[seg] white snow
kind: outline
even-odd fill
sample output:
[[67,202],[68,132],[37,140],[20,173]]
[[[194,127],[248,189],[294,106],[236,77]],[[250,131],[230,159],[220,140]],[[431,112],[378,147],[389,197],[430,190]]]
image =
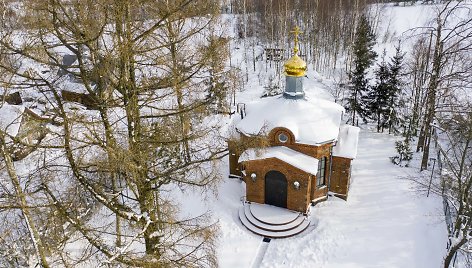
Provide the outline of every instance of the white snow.
[[[251,223],[248,218],[247,219],[244,212],[244,208],[241,207],[239,210],[239,217],[243,225],[252,232],[259,234],[262,240],[262,236],[266,237],[279,238],[287,237],[296,235],[306,230],[310,224],[310,220],[305,220],[298,224],[296,227],[290,228],[286,225],[281,225],[286,228],[283,230],[275,231],[263,229]],[[241,266],[236,266],[239,267]]]
[[[275,240],[267,252],[262,267],[439,267],[444,254],[447,236],[445,230],[446,226],[443,220],[441,198],[421,196],[413,190],[413,183],[401,177],[407,176],[409,172],[417,172],[413,169],[396,167],[390,163],[388,156],[393,155],[395,138],[390,135],[361,132],[359,154],[353,169],[352,184],[347,202],[334,198],[315,206],[311,213],[312,221],[318,223],[313,232],[293,239]],[[291,257],[291,252],[298,252],[297,257]]]
[[0,106],[0,131],[6,132],[9,135],[15,137],[18,133],[21,123],[23,113],[25,108],[22,106],[15,105],[11,105],[6,103],[5,102],[1,108]]
[[360,129],[357,127],[348,125],[344,125],[340,127],[339,136],[336,144],[333,149],[333,155],[335,156],[353,159],[355,159],[357,155],[358,138]]
[[[261,240],[261,237],[254,234],[247,230],[241,223],[238,217],[238,209],[243,206],[241,199],[245,192],[244,185],[239,179],[227,179],[220,184],[218,191],[218,197],[211,201],[214,214],[218,221],[220,229],[220,234],[218,238],[217,256],[218,256],[219,267],[250,267],[251,264]],[[228,174],[227,165],[223,165],[226,175]]]
[[[395,137],[385,134],[370,133],[361,130],[357,158],[353,166],[351,186],[347,202],[331,196],[328,201],[320,203],[311,209],[309,220],[315,225],[296,237],[272,240],[260,267],[410,267],[439,267],[445,252],[447,234],[442,211],[442,200],[437,197],[420,195],[414,191],[413,183],[401,177],[415,174],[416,170],[412,168],[401,168],[390,163],[389,157],[394,155],[394,145]],[[220,188],[212,209],[218,218],[221,229],[220,244],[217,251],[220,267],[250,267],[251,262],[257,257],[257,251],[262,238],[251,233],[238,221],[238,209],[243,206],[239,198],[244,195],[244,183],[237,180],[226,179]]]
[[299,217],[300,213],[277,207],[269,205],[254,203],[250,203],[252,204],[245,206],[249,208],[251,214],[258,220],[264,223],[279,225],[280,224],[285,224],[293,221]]
[[276,158],[289,164],[299,169],[311,174],[316,174],[318,170],[318,159],[304,154],[291,149],[284,146],[276,146],[272,147],[252,149],[249,149],[243,152],[239,158],[239,162],[242,162],[256,160],[272,158]]
[[[250,223],[257,227],[264,230],[277,232],[278,231],[284,231],[292,229],[300,225],[306,218],[299,213],[296,217],[289,218],[285,218],[285,214],[287,210],[281,213],[282,217],[278,217],[278,214],[273,215],[265,222],[269,222],[272,224],[265,223],[261,221],[253,215],[251,209],[252,203],[251,205],[246,205],[240,208],[239,213],[240,218],[245,216]],[[254,205],[258,203],[253,203]],[[261,203],[257,205],[262,205]],[[284,209],[279,209],[282,210]]]
[[[279,97],[259,99],[264,85],[256,75],[250,75],[243,92],[238,93],[237,102],[247,103],[246,118],[238,122],[238,115],[234,123],[238,130],[249,135],[254,135],[278,126],[287,128],[292,131],[297,142],[311,144],[333,139],[339,139],[333,153],[338,156],[354,158],[349,196],[347,201],[333,197],[312,207],[309,217],[312,225],[301,235],[284,239],[272,239],[261,261],[258,252],[262,239],[248,231],[238,219],[238,211],[243,205],[240,199],[245,193],[243,181],[226,179],[219,189],[213,210],[219,221],[221,232],[217,253],[220,267],[249,267],[253,263],[262,264],[257,267],[363,267],[439,267],[445,254],[447,232],[443,214],[441,198],[434,196],[427,197],[413,190],[415,185],[404,177],[419,175],[415,168],[402,168],[391,164],[389,157],[395,155],[394,143],[396,138],[390,135],[373,133],[349,127],[339,127],[342,108],[333,114],[316,106],[315,102],[327,102],[333,98],[329,95],[323,80],[311,78],[316,76],[310,65],[305,85],[306,101],[285,100]],[[406,30],[425,24],[434,9],[432,5],[415,5],[407,7],[389,6],[379,28],[379,42],[384,39],[386,43],[380,43],[375,47],[380,56],[385,47],[388,56],[392,56],[398,39],[402,39],[403,50],[408,52],[415,38],[410,37],[415,34]],[[331,122],[319,121],[312,125],[318,118],[333,118]],[[242,48],[235,51],[235,59],[243,54]],[[243,61],[235,61],[237,66],[244,70]],[[329,101],[328,111],[335,110]],[[313,140],[308,137],[315,134]]]
[[257,256],[252,263],[250,267],[252,268],[256,268],[260,267],[260,265],[263,259],[269,245],[269,243],[267,242],[262,242],[259,247]]
[[82,83],[78,82],[70,81],[72,79],[67,76],[63,76],[65,77],[60,78],[58,83],[60,83],[62,89],[67,91],[82,94],[88,94],[88,92],[86,86]]
[[314,145],[336,139],[338,135],[339,127],[341,118],[344,108],[338,104],[330,101],[318,98],[300,99],[296,100],[288,99],[281,97],[271,97],[258,100],[247,104],[246,113],[246,117],[239,122],[236,127],[240,132],[250,135],[255,135],[267,132],[266,134],[275,127],[284,127],[290,130],[294,134],[296,142],[306,144],[310,144]]
[[[447,234],[442,211],[442,199],[432,196],[427,198],[414,191],[412,182],[401,178],[410,174],[415,175],[416,170],[392,165],[387,157],[394,155],[394,137],[384,134],[361,132],[358,140],[359,129],[350,127],[339,127],[343,110],[341,106],[323,98],[331,98],[320,81],[306,78],[305,88],[306,100],[289,100],[279,97],[259,99],[264,85],[256,75],[251,75],[245,87],[247,91],[238,93],[238,102],[247,102],[247,116],[236,124],[237,129],[248,135],[255,135],[262,131],[269,131],[274,127],[285,127],[292,131],[297,142],[315,145],[326,141],[339,139],[333,153],[338,156],[357,158],[354,164],[348,202],[332,197],[312,208],[309,218],[312,225],[301,235],[264,244],[268,252],[260,257],[261,267],[439,267],[445,252]],[[217,196],[210,196],[194,191],[178,191],[177,187],[171,194],[182,202],[179,207],[182,215],[199,215],[209,211],[213,212],[213,219],[220,227],[216,250],[220,267],[250,267],[257,258],[262,239],[245,228],[238,218],[238,212],[243,206],[241,200],[245,193],[245,183],[239,180],[228,179],[227,158],[221,168],[221,177],[226,178],[218,185]],[[391,43],[377,46],[379,55],[385,46],[391,56],[395,39],[400,37],[405,41],[410,34],[406,30],[411,27],[421,25],[433,9],[422,4],[410,7],[393,7],[389,10],[395,17],[390,21],[384,21],[382,33],[390,26]],[[275,147],[261,150],[263,157],[253,150],[246,151],[239,161],[275,157],[305,171],[316,174],[318,160],[285,147]],[[12,136],[17,135],[24,110],[22,106],[4,104],[0,109],[0,131],[5,131]],[[86,88],[80,84],[62,81],[66,90],[83,93]],[[117,115],[115,125],[122,124],[121,117]],[[309,67],[308,78],[316,77]],[[244,69],[237,61],[232,59],[237,68]],[[242,49],[234,56],[243,57]],[[145,215],[129,214],[137,217]]]

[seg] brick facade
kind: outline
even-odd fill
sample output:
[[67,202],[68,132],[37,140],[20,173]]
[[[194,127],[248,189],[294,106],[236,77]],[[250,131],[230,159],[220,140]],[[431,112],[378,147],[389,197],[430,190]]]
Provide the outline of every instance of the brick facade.
[[[271,158],[248,161],[241,163],[237,163],[240,156],[235,150],[236,146],[233,142],[228,142],[230,174],[242,177],[246,184],[246,200],[252,202],[265,204],[265,177],[268,172],[272,170],[281,172],[285,177],[287,181],[287,208],[296,211],[306,213],[312,201],[318,202],[328,196],[328,191],[332,191],[338,196],[346,200],[350,181],[350,173],[351,159],[336,157],[331,157],[332,142],[319,145],[312,145],[296,143],[293,133],[289,130],[285,128],[278,127],[271,130],[267,137],[269,146],[285,146],[293,150],[310,156],[319,159],[326,158],[325,181],[324,185],[317,185],[317,179],[316,174],[311,174],[290,165],[276,158]],[[287,137],[287,141],[283,142],[278,139],[280,133],[284,133]],[[295,189],[294,185],[294,181],[298,181],[300,185],[299,189]],[[241,139],[246,141],[251,138],[241,134]],[[250,177],[254,173],[257,175],[255,181]]]
[[[307,210],[311,201],[310,196],[313,178],[315,176],[292,166],[276,158],[268,158],[259,160],[249,161],[244,163],[245,171],[244,181],[246,182],[246,197],[247,201],[265,204],[265,176],[269,171],[273,170],[281,172],[287,180],[287,208],[293,210],[305,213]],[[298,190],[294,186],[295,181],[298,181],[300,186]],[[254,181],[251,177],[251,173],[255,173],[257,177]]]
[[229,174],[231,175],[238,176],[242,176],[238,161],[240,155],[236,151],[234,142],[230,141],[228,141],[229,157],[228,155],[229,161]]
[[346,200],[347,199],[350,182],[351,172],[351,159],[347,158],[332,156],[332,172],[330,182],[330,191],[334,192],[337,196],[342,198]]
[[[325,156],[329,158],[330,152],[330,148],[334,145],[330,142],[325,144],[314,146],[316,145],[310,145],[306,144],[296,143],[293,133],[289,129],[278,127],[271,130],[268,136],[270,146],[285,146],[291,149],[302,153],[318,159]],[[285,133],[289,136],[289,140],[284,143],[279,141],[277,137],[281,133]]]

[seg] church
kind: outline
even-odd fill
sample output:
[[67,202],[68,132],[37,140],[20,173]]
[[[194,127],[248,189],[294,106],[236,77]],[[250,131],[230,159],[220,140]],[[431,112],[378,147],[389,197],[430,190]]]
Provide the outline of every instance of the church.
[[[310,206],[327,199],[329,194],[347,200],[351,173],[351,162],[356,157],[359,128],[341,124],[344,108],[338,104],[321,98],[306,98],[303,86],[306,75],[307,65],[298,55],[298,28],[295,28],[294,54],[284,65],[286,80],[284,93],[280,96],[268,97],[246,105],[245,112],[233,120],[233,134],[238,142],[246,144],[257,144],[256,140],[262,138],[266,139],[265,146],[245,147],[243,151],[233,142],[228,142],[230,176],[242,178],[246,187],[245,203],[260,204],[269,207],[276,207],[300,214],[305,215],[309,212]],[[249,220],[256,215],[249,215]],[[260,219],[252,219],[260,222]]]

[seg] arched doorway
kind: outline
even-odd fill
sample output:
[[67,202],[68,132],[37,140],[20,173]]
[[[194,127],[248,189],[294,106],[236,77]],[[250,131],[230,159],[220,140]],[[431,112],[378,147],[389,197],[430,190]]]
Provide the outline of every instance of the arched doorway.
[[265,203],[267,204],[285,208],[287,207],[287,181],[285,175],[278,171],[273,170],[268,172],[265,176]]

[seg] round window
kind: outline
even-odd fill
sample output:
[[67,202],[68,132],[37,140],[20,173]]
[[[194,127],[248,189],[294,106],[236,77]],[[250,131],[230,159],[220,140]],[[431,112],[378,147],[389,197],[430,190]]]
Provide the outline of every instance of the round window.
[[288,140],[288,136],[284,133],[280,133],[278,136],[278,140],[283,143],[287,142]]

